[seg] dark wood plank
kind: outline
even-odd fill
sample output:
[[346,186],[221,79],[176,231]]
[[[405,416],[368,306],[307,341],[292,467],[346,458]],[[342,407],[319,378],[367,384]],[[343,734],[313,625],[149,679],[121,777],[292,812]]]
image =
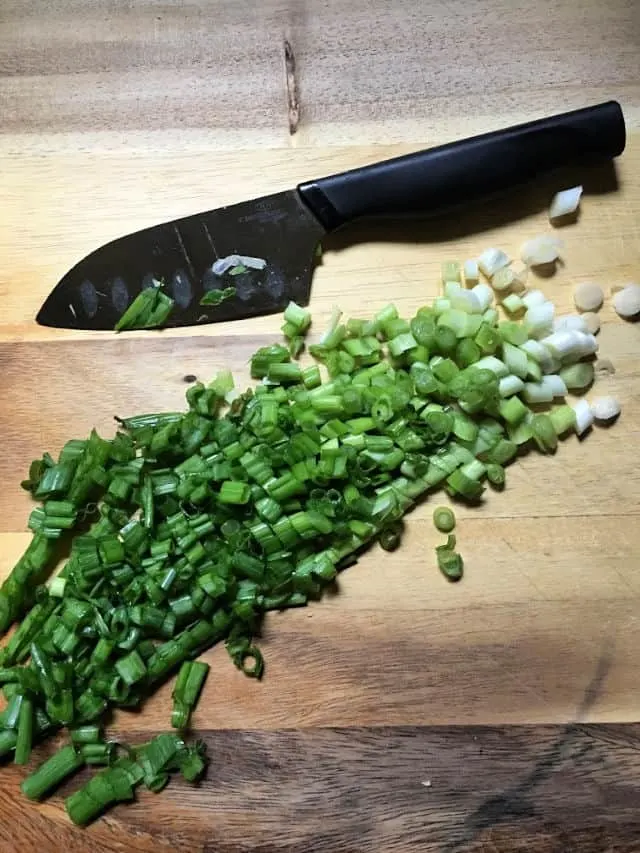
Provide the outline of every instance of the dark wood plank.
[[0,809],[13,817],[3,826],[2,853],[28,853],[32,851],[114,853],[178,850],[182,853],[339,853],[424,851],[428,853],[575,853],[631,853],[640,849],[640,724],[551,727],[484,727],[319,729],[304,731],[218,731],[205,734],[212,761],[208,777],[197,789],[176,780],[163,796],[143,794],[135,805],[119,807],[85,831],[70,826],[63,814],[60,796],[38,807],[14,795],[23,770],[7,767],[0,775]]

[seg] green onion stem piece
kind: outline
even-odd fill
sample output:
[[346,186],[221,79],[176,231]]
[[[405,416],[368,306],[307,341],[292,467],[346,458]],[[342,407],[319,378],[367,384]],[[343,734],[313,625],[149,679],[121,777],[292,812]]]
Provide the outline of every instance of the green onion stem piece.
[[165,323],[173,308],[175,302],[162,292],[163,282],[155,282],[152,286],[144,289],[139,293],[120,318],[114,327],[117,332],[128,330],[159,327]]
[[33,773],[24,779],[21,785],[22,792],[30,799],[36,800],[42,798],[61,783],[67,777],[81,767],[84,762],[81,754],[72,746],[64,746],[46,761]]
[[14,760],[15,764],[26,764],[29,760],[31,752],[34,724],[34,709],[33,702],[28,696],[24,696],[20,708],[17,731],[17,739]]
[[196,661],[188,661],[182,664],[177,678],[173,693],[173,699],[174,703],[172,715],[172,727],[178,729],[184,729],[188,728],[191,714],[199,697],[209,670],[208,664]]
[[442,507],[442,506],[435,509],[433,513],[433,522],[437,530],[444,533],[450,533],[455,528],[456,520],[453,511],[447,507]]
[[455,536],[449,534],[447,544],[436,547],[436,552],[438,567],[448,580],[453,581],[457,581],[461,579],[463,572],[463,561],[461,556],[455,551],[456,541]]
[[200,306],[206,307],[209,306],[217,306],[230,299],[236,296],[236,287],[230,286],[223,289],[213,289],[206,291],[200,300]]

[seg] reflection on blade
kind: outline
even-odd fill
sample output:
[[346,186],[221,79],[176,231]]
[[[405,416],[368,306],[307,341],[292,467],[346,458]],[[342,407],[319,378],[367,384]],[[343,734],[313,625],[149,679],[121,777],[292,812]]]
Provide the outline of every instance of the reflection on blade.
[[[67,328],[110,330],[140,290],[162,280],[175,305],[166,325],[171,327],[215,322],[278,312],[292,299],[300,304],[308,304],[315,250],[325,231],[301,201],[296,191],[289,191],[173,221],[143,230],[108,243],[90,254],[66,274],[50,295],[40,310],[36,320],[43,325]],[[216,260],[235,254],[265,259],[266,269],[232,269],[218,276],[211,269]],[[200,306],[205,291],[231,286],[236,290],[235,296],[216,306]]]

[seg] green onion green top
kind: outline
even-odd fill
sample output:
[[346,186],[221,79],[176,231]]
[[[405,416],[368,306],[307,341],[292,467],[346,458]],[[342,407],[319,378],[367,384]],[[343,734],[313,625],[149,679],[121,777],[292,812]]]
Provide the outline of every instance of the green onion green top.
[[[474,503],[483,499],[486,483],[503,486],[506,466],[527,446],[554,453],[560,435],[576,428],[575,412],[568,406],[551,407],[549,414],[534,414],[518,395],[516,378],[537,374],[525,349],[526,328],[515,321],[497,324],[497,313],[467,314],[443,299],[406,320],[389,304],[369,320],[345,320],[334,310],[327,332],[308,348],[316,363],[297,363],[312,321],[308,310],[291,302],[284,314],[285,343],[261,347],[250,360],[255,387],[239,394],[227,370],[208,383],[196,381],[187,389],[185,410],[119,418],[115,437],[71,439],[56,456],[47,453],[32,463],[23,485],[38,503],[27,521],[34,538],[0,589],[0,632],[19,622],[0,656],[0,685],[8,704],[0,719],[0,755],[13,753],[16,763],[27,762],[34,742],[64,726],[71,728],[71,742],[23,782],[24,794],[37,800],[86,763],[106,767],[66,801],[73,821],[84,825],[112,804],[131,798],[138,783],[159,792],[175,769],[195,780],[203,770],[202,749],[187,747],[177,734],[161,736],[131,755],[103,740],[101,724],[109,707],[135,707],[167,677],[180,670],[173,693],[172,726],[186,730],[209,668],[193,658],[222,640],[235,666],[249,677],[262,678],[265,662],[256,642],[265,613],[312,602],[374,540],[390,552],[401,545],[402,519],[422,496],[441,487],[456,499]],[[117,324],[118,331],[162,324],[173,304],[159,284],[140,293]],[[440,571],[451,581],[462,578],[463,560],[456,550],[454,513],[438,506],[433,524],[450,537],[435,550]],[[62,549],[70,554],[57,578],[45,585]],[[591,377],[573,366],[564,374],[576,387]],[[499,387],[503,378],[515,393],[503,399]],[[210,290],[209,305],[219,297]]]
[[439,507],[434,510],[433,517],[434,525],[439,532],[450,533],[455,527],[456,521],[455,516],[452,510],[446,507]]

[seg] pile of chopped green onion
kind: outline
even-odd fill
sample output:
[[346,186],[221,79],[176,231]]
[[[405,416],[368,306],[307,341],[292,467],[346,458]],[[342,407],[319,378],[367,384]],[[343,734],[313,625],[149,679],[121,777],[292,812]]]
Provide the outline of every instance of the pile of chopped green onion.
[[[134,707],[181,666],[174,692],[173,726],[185,730],[208,670],[193,658],[222,639],[236,667],[259,679],[265,662],[254,642],[266,611],[305,606],[374,540],[390,551],[400,543],[402,517],[428,492],[444,487],[454,499],[480,501],[487,482],[502,487],[505,467],[527,446],[554,453],[561,435],[591,426],[584,406],[552,405],[572,387],[585,387],[594,371],[580,361],[595,350],[595,338],[576,327],[554,331],[554,306],[533,294],[522,297],[523,316],[501,321],[489,285],[461,286],[459,265],[449,265],[443,296],[405,320],[391,304],[370,320],[343,319],[335,310],[328,331],[309,350],[315,361],[305,366],[297,361],[312,317],[294,303],[287,308],[283,330],[288,344],[260,348],[250,363],[256,386],[239,395],[226,371],[208,385],[197,382],[186,391],[188,410],[123,418],[113,439],[92,435],[69,441],[56,458],[48,454],[33,462],[24,486],[40,504],[28,519],[34,539],[0,589],[0,632],[19,622],[0,656],[0,684],[8,705],[0,717],[0,755],[13,752],[16,763],[28,762],[33,743],[66,726],[73,741],[23,782],[25,795],[38,799],[83,764],[104,764],[106,768],[66,801],[72,819],[83,824],[113,803],[130,799],[140,781],[159,791],[175,768],[194,780],[203,768],[202,749],[186,747],[179,735],[165,735],[127,754],[101,738],[99,725],[109,707]],[[445,577],[457,581],[462,574],[450,510],[439,509],[434,522],[449,540],[437,548],[437,562]],[[45,585],[58,560],[60,539],[68,542],[71,554],[58,575]],[[158,288],[144,298],[157,301],[163,296]]]

